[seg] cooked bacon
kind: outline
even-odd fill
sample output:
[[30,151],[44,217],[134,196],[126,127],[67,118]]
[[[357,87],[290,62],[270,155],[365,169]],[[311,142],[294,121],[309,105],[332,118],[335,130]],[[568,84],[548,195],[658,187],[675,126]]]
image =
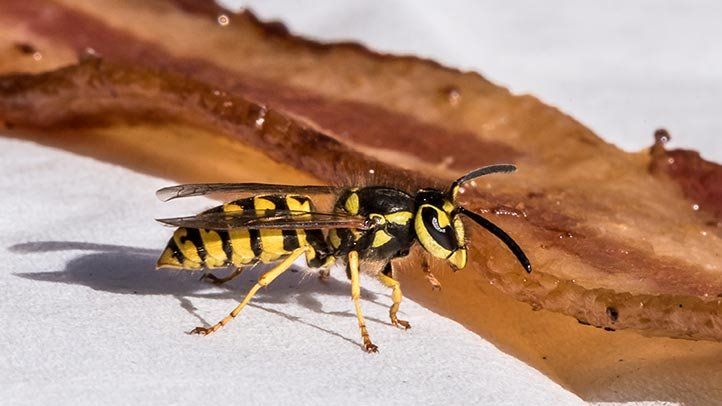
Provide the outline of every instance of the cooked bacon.
[[679,149],[669,151],[664,148],[664,144],[671,138],[665,129],[660,129],[655,134],[655,143],[651,149],[652,161],[650,165],[650,172],[654,174],[665,174],[678,184],[686,198],[693,202],[693,209],[709,212],[712,216],[708,225],[715,227],[722,227],[722,182],[722,166],[702,159],[699,152]]
[[[2,71],[36,72],[74,63],[74,55],[84,55],[85,63],[38,75],[11,74],[0,80],[0,119],[35,139],[73,149],[72,143],[27,133],[27,129],[66,136],[68,127],[81,133],[112,132],[118,122],[181,123],[227,135],[301,171],[281,179],[304,182],[309,174],[323,181],[337,181],[337,172],[360,174],[372,169],[383,179],[401,179],[411,187],[444,184],[469,169],[491,163],[514,162],[520,169],[515,175],[484,178],[464,192],[465,206],[486,213],[520,243],[534,264],[534,273],[526,275],[503,246],[475,228],[471,235],[470,268],[452,275],[437,275],[443,286],[443,302],[422,284],[423,279],[412,265],[401,280],[408,295],[453,317],[572,385],[585,378],[570,375],[569,366],[586,360],[584,351],[563,347],[564,339],[598,350],[615,342],[626,359],[645,365],[658,357],[638,355],[643,347],[720,359],[714,343],[668,342],[616,331],[612,339],[603,332],[572,324],[546,312],[530,314],[499,291],[538,308],[571,316],[580,322],[610,330],[635,329],[649,335],[722,341],[722,228],[722,168],[689,151],[666,151],[659,140],[651,150],[631,154],[608,144],[573,119],[529,96],[516,96],[473,73],[463,73],[426,60],[377,54],[355,44],[320,44],[290,35],[281,25],[260,23],[251,13],[229,14],[230,25],[216,25],[219,8],[192,6],[193,2],[126,5],[108,1],[78,2],[27,0],[7,2],[0,18],[0,27],[8,40],[0,60]],[[162,127],[148,130],[149,155],[156,147],[159,160],[141,169],[181,180],[226,180],[255,167],[250,163],[218,156],[219,148],[197,149],[193,156],[183,156],[184,165],[193,165],[194,179],[186,171],[168,172],[168,156],[151,139],[164,133]],[[527,328],[506,325],[514,320],[526,324],[544,339],[519,338]],[[20,43],[42,53],[42,60],[31,62]],[[533,353],[560,354],[555,362],[540,362]],[[203,172],[202,163],[220,160],[227,165]],[[105,159],[122,159],[103,153]]]

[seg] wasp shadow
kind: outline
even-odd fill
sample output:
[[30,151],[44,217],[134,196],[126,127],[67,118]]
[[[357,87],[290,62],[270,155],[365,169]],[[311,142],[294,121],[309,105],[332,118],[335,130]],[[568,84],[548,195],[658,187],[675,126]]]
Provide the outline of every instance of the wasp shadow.
[[[232,281],[218,287],[199,280],[200,272],[156,270],[154,265],[159,251],[137,247],[65,241],[38,241],[18,244],[8,247],[11,252],[25,254],[65,251],[83,251],[87,253],[69,261],[61,271],[15,273],[15,275],[29,280],[86,286],[95,290],[120,294],[149,295],[168,295],[177,299],[181,307],[207,326],[211,324],[197,313],[191,299],[195,298],[214,299],[240,299],[257,279],[264,267],[251,268]],[[358,345],[357,341],[304,321],[300,318],[260,305],[286,303],[292,300],[315,313],[352,318],[357,318],[354,312],[324,311],[322,302],[316,296],[337,296],[350,297],[350,284],[332,277],[322,281],[311,273],[293,268],[278,277],[269,287],[258,292],[249,306],[304,324]],[[363,301],[383,306],[378,300],[378,295],[362,287]],[[383,324],[391,324],[378,319],[366,317],[367,320]],[[213,271],[221,274],[223,270]]]

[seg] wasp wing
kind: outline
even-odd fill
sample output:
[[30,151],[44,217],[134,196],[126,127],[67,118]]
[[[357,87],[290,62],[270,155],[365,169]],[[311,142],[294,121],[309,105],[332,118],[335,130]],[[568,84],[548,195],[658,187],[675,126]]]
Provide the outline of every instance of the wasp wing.
[[218,230],[224,230],[241,228],[252,229],[319,229],[342,228],[365,230],[371,227],[368,220],[364,217],[340,213],[328,213],[281,210],[264,210],[262,211],[238,212],[207,212],[192,216],[172,218],[156,219],[162,223],[178,227]]
[[213,193],[236,194],[328,194],[337,194],[343,191],[344,187],[317,185],[291,185],[275,184],[253,183],[200,183],[196,184],[186,184],[167,187],[160,189],[156,192],[156,196],[163,201],[167,201],[178,198],[207,195]]

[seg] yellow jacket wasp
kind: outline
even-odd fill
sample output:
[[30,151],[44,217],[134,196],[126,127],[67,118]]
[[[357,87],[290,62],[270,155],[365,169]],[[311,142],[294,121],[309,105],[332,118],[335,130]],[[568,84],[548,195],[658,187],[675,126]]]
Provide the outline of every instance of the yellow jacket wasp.
[[[178,227],[158,260],[157,266],[196,270],[235,266],[236,270],[226,278],[219,278],[210,273],[205,276],[215,283],[223,283],[239,275],[243,268],[258,263],[276,263],[275,267],[263,274],[241,302],[229,315],[211,327],[196,327],[191,333],[206,335],[215,332],[237,316],[260,288],[266,286],[288,269],[297,258],[304,254],[309,267],[321,268],[324,273],[338,260],[345,262],[347,274],[351,281],[351,291],[365,350],[371,352],[378,351],[368,335],[360,305],[359,270],[371,274],[392,289],[391,324],[408,330],[409,323],[396,317],[402,297],[400,283],[393,278],[392,259],[406,256],[417,241],[429,253],[437,258],[446,259],[454,270],[463,269],[467,262],[467,252],[462,215],[471,219],[505,243],[527,272],[531,272],[531,264],[520,247],[509,235],[485,218],[457,204],[457,196],[463,183],[487,174],[513,172],[516,166],[504,164],[483,167],[470,172],[453,182],[447,191],[432,189],[420,189],[413,196],[399,189],[381,186],[350,188],[327,186],[301,186],[249,183],[218,183],[181,185],[160,189],[156,195],[163,201],[218,192],[245,194],[250,196],[212,208],[195,216],[161,219],[157,221]],[[336,196],[333,212],[317,212],[311,194],[330,194]]]

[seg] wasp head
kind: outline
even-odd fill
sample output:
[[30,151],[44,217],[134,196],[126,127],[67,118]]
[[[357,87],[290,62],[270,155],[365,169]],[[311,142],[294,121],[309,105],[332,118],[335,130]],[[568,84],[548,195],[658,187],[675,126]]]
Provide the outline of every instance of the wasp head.
[[431,189],[425,189],[418,192],[416,198],[415,232],[420,243],[425,250],[435,257],[448,260],[454,270],[462,269],[466,266],[467,258],[467,253],[464,234],[464,226],[456,211],[456,207],[444,192]]
[[461,215],[466,216],[501,240],[512,252],[527,272],[531,272],[531,264],[522,250],[514,240],[505,232],[493,223],[476,213],[466,209],[457,202],[457,198],[463,183],[487,174],[512,172],[517,169],[514,165],[503,164],[483,167],[470,172],[453,182],[446,192],[432,189],[422,189],[417,194],[416,201],[415,230],[417,237],[423,248],[435,257],[448,260],[453,269],[457,270],[465,267],[467,262],[467,252],[464,225],[461,219]]

